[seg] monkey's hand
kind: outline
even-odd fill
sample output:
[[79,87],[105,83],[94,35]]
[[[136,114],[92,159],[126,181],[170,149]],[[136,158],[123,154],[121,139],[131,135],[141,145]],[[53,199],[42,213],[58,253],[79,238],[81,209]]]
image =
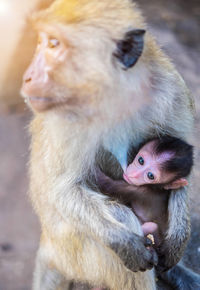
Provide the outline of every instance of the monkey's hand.
[[178,237],[171,238],[173,237],[170,237],[170,239],[166,239],[156,250],[156,251],[158,255],[158,264],[156,268],[157,271],[160,272],[160,273],[168,270],[177,264],[180,260],[183,254],[184,248],[182,244],[184,243],[176,238]]
[[[157,254],[151,246],[151,241],[142,236],[142,231],[141,226],[137,218],[131,210],[130,208],[116,202],[108,200],[108,199],[105,195],[101,195],[83,185],[78,185],[69,191],[71,195],[76,195],[76,202],[72,199],[65,203],[60,199],[57,200],[57,210],[62,213],[63,217],[68,221],[67,213],[71,213],[76,224],[80,231],[92,236],[108,249],[109,247],[112,253],[113,250],[112,256],[116,258],[115,254],[119,257],[125,266],[132,271],[144,271],[151,268],[157,264]],[[80,198],[81,203],[77,202]],[[66,192],[65,187],[63,192]]]
[[[152,244],[151,240],[145,237],[142,237],[133,233],[130,233],[130,235],[126,237],[125,243],[123,240],[123,244],[119,242],[115,241],[110,245],[110,246],[122,260],[127,268],[134,272],[140,271],[144,271],[148,269],[152,269],[154,265],[155,266],[156,266],[158,262],[158,258],[156,253],[154,249],[152,248]],[[127,236],[127,231],[126,234]]]

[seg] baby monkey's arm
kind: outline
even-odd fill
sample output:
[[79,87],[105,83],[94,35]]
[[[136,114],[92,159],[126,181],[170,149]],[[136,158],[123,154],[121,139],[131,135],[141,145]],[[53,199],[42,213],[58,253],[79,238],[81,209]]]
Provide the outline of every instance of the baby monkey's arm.
[[[99,169],[97,169],[96,174],[96,181],[100,191],[107,195],[116,199],[117,198],[124,203],[132,207],[133,211],[136,215],[139,213],[145,217],[145,211],[147,211],[147,208],[153,206],[152,202],[152,198],[156,198],[150,194],[151,197],[147,199],[145,188],[144,186],[138,186],[130,184],[122,180],[114,180],[106,175]],[[152,214],[148,217],[150,217],[149,221],[143,223],[142,228],[144,235],[148,235],[148,234],[156,232],[158,228],[158,226],[155,222],[151,222],[151,216],[153,221],[155,219],[155,215],[162,216],[162,212],[158,211],[152,209]],[[139,207],[137,207],[138,203]],[[136,204],[136,208],[135,207]]]
[[114,180],[106,175],[98,168],[96,171],[96,182],[100,190],[100,191],[109,196],[115,198],[123,199],[127,203],[133,201],[134,197],[137,198],[141,195],[140,194],[144,192],[144,187],[142,186],[137,186],[132,184],[128,184],[126,181],[122,180]]

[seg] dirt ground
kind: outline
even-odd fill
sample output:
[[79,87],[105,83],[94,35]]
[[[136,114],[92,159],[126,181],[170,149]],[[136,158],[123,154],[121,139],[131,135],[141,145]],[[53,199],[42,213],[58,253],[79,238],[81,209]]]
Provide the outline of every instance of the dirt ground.
[[[27,194],[28,190],[28,179],[27,175],[29,148],[29,138],[27,128],[31,115],[26,108],[23,113],[8,115],[0,115],[0,158],[1,162],[0,171],[0,290],[30,290],[35,256],[38,245],[40,229],[39,224],[29,202]],[[191,203],[192,235],[183,259],[185,264],[200,274],[200,185],[199,181],[200,177],[200,148],[199,144],[200,138],[200,84],[199,80],[200,70],[200,56],[199,52],[200,46],[200,4],[199,0],[192,0],[188,1],[180,0],[171,1],[161,0],[138,0],[150,25],[149,27],[167,53],[176,65],[178,70],[182,75],[194,95],[196,102],[195,132],[193,142],[196,147],[195,158],[195,164],[193,182],[193,189],[191,193]]]

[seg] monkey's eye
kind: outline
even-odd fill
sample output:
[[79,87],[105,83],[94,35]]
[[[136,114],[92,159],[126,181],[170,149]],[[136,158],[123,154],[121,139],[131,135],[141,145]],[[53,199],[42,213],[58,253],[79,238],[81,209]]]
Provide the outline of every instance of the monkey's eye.
[[154,180],[154,176],[152,172],[148,172],[147,175],[148,179],[153,180]]
[[55,48],[55,47],[59,46],[60,42],[55,38],[50,38],[48,42],[48,47],[51,48]]
[[144,161],[143,157],[140,156],[138,159],[138,161],[140,165],[144,165]]

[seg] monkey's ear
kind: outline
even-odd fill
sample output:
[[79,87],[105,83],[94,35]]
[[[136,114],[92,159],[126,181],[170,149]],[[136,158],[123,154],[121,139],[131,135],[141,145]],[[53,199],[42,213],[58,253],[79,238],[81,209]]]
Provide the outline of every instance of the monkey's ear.
[[137,30],[132,30],[126,33],[124,39],[121,40],[117,42],[117,50],[114,54],[115,58],[116,56],[120,62],[124,65],[124,69],[128,69],[135,65],[135,64],[141,55],[143,50],[144,44],[144,38],[145,30],[141,29],[135,29]]
[[164,189],[168,189],[166,190],[172,189],[176,189],[180,188],[184,186],[187,186],[188,185],[188,181],[184,178],[179,178],[181,179],[178,179],[171,183],[165,186],[164,185]]

